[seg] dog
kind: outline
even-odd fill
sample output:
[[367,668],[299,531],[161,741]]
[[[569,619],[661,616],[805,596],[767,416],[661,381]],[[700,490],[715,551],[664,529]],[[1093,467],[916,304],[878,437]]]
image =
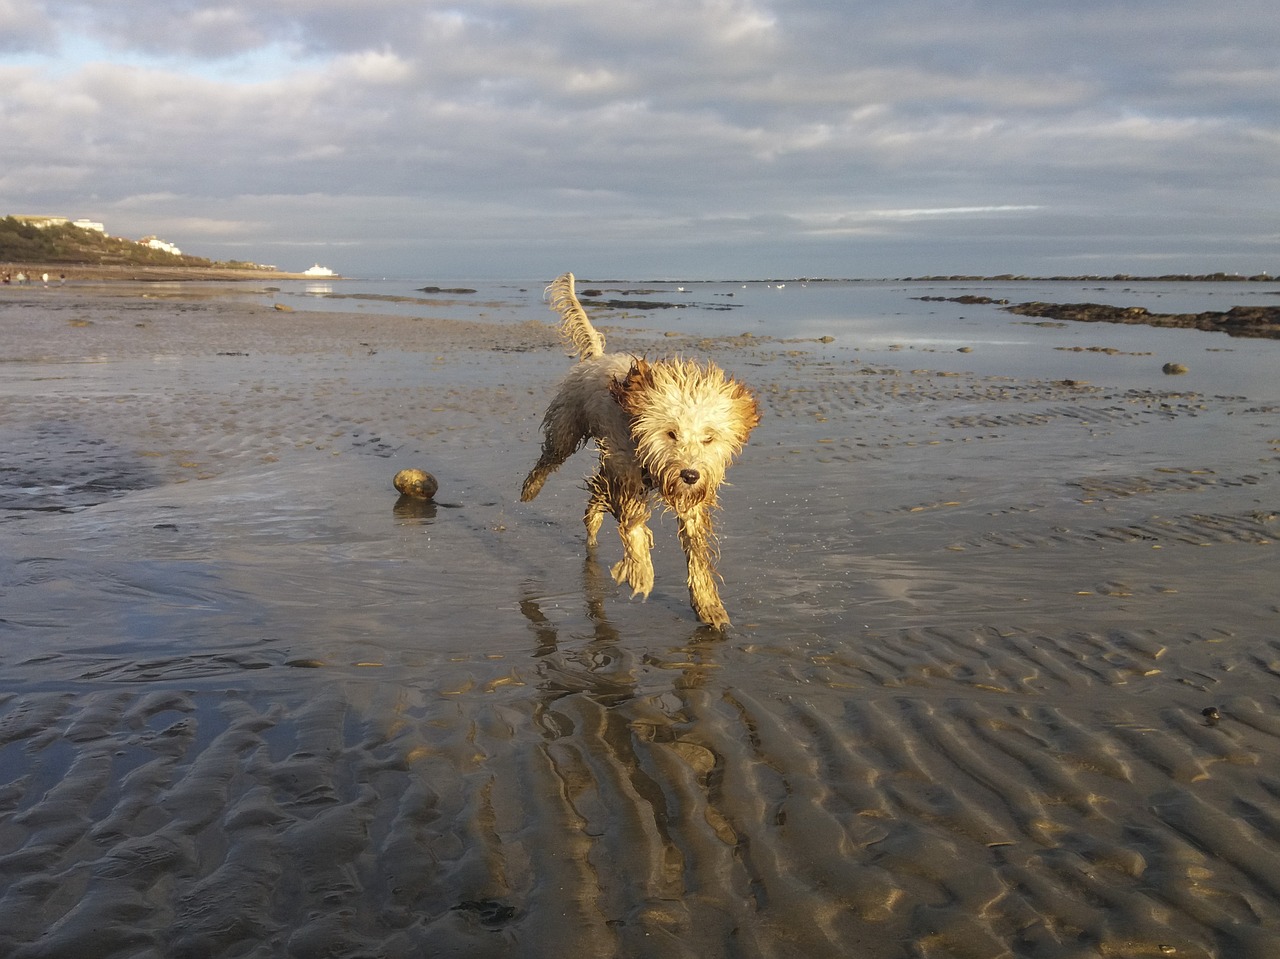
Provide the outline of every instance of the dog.
[[523,482],[521,501],[533,500],[551,474],[590,439],[597,441],[599,467],[586,483],[589,497],[584,518],[589,549],[594,547],[606,512],[616,518],[624,557],[610,569],[615,582],[629,584],[635,597],[647,598],[653,587],[652,534],[647,524],[655,495],[676,516],[680,541],[686,558],[691,606],[702,622],[720,630],[731,624],[716,588],[718,554],[712,519],[726,471],[760,421],[760,408],[752,392],[713,364],[678,358],[654,361],[624,353],[605,353],[605,338],[594,328],[576,296],[574,274],[565,272],[545,289],[551,309],[561,315],[561,334],[579,360],[560,385],[545,414],[542,425],[544,438],[540,457]]

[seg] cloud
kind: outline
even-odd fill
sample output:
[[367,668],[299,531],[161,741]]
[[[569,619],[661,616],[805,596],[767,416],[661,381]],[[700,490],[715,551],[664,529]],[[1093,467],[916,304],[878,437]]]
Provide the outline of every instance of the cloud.
[[48,49],[56,41],[56,30],[38,5],[27,0],[0,0],[0,54],[10,54],[36,52]]
[[1095,249],[1190,257],[1197,234],[1216,250],[1231,249],[1229,222],[1239,222],[1239,256],[1258,257],[1265,218],[1275,215],[1278,69],[1263,30],[1271,6],[1243,0],[1226,10],[1174,0],[1033,9],[1010,0],[962,6],[930,0],[878,6],[819,0],[616,0],[476,0],[465,5],[417,0],[182,0],[0,2],[0,85],[0,202],[12,210],[120,216],[136,232],[170,232],[183,249],[215,255],[259,242],[272,249],[328,243],[349,259],[342,269],[479,256],[535,264],[540,251],[640,259],[665,273],[664,254],[690,270],[690,263],[847,262],[861,243],[884,245],[867,257],[981,256],[996,272],[1028,270],[1012,259],[1078,257]]

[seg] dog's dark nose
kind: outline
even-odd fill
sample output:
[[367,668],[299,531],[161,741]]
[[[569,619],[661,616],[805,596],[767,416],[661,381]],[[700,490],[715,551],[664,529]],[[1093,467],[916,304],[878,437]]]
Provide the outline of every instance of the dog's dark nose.
[[681,470],[680,475],[682,481],[689,485],[696,484],[700,478],[699,471],[689,468]]

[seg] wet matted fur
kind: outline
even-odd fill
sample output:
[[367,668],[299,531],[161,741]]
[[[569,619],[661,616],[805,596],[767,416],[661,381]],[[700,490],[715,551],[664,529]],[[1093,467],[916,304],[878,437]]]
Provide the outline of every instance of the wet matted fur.
[[690,603],[702,622],[720,628],[730,624],[716,587],[717,551],[712,518],[727,469],[759,421],[760,410],[752,393],[712,363],[679,358],[651,361],[624,353],[605,353],[604,337],[592,326],[575,293],[573,273],[562,274],[546,288],[551,308],[562,316],[562,334],[580,360],[561,383],[543,418],[544,440],[540,458],[523,482],[521,500],[534,499],[550,474],[591,438],[599,449],[599,467],[586,483],[590,495],[584,517],[588,547],[594,547],[605,513],[615,516],[623,546],[623,558],[610,570],[616,582],[630,584],[634,594],[647,598],[653,586],[652,534],[647,524],[655,495],[676,516],[681,544],[687,559]]

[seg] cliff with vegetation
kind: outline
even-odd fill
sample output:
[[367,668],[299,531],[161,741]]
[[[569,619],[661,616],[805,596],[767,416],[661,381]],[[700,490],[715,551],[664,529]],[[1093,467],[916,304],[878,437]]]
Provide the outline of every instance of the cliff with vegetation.
[[0,218],[0,263],[41,264],[52,266],[143,267],[207,267],[259,269],[254,263],[215,262],[201,257],[178,255],[140,243],[76,226],[70,223],[38,225],[13,216]]

